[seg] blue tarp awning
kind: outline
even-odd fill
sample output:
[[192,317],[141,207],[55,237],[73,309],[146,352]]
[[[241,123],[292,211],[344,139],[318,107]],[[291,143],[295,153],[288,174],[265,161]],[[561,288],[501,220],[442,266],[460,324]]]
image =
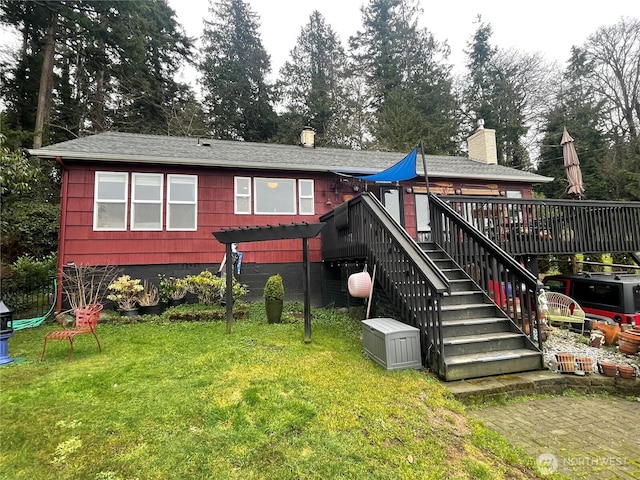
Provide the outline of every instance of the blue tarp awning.
[[362,176],[353,176],[356,178],[367,181],[380,182],[392,182],[408,180],[415,178],[417,176],[416,169],[417,148],[414,148],[406,157],[396,164],[383,171],[375,174]]

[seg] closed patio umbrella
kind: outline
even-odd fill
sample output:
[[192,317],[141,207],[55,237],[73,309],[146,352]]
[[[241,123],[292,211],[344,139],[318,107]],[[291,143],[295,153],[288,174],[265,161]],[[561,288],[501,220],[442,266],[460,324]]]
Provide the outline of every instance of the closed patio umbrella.
[[585,191],[583,184],[581,169],[577,153],[575,149],[574,140],[569,134],[565,126],[561,142],[563,150],[563,159],[569,185],[567,193],[571,195],[575,195],[581,198]]

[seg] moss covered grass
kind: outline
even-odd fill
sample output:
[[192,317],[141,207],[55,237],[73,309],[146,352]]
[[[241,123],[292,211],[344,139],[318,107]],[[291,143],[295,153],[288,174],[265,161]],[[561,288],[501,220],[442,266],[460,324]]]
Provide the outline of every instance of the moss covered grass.
[[531,459],[467,416],[463,406],[452,398],[440,382],[424,372],[410,370],[387,372],[367,359],[361,351],[359,322],[336,310],[318,309],[313,310],[313,342],[304,343],[302,319],[285,315],[286,323],[267,325],[261,304],[250,305],[249,319],[236,322],[232,335],[226,335],[224,321],[175,323],[159,321],[128,324],[106,323],[99,326],[102,354],[88,335],[77,339],[72,361],[66,362],[67,346],[64,342],[50,342],[44,362],[39,361],[43,337],[52,325],[16,332],[8,345],[12,357],[27,357],[25,362],[0,368],[0,409],[1,419],[0,478],[23,479],[326,479],[330,478],[503,479],[537,478]]

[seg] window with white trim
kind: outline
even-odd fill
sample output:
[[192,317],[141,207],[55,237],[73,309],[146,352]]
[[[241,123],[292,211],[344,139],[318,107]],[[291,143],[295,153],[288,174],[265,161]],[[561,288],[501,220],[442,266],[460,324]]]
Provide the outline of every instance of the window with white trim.
[[128,173],[124,172],[96,172],[95,177],[94,210],[94,219],[93,224],[94,230],[101,231],[125,231],[127,227],[128,178]]
[[251,214],[251,178],[247,177],[234,177],[234,214]]
[[298,181],[299,197],[299,209],[300,215],[315,215],[314,202],[314,181],[312,180],[301,179]]
[[272,178],[254,178],[254,214],[296,214],[296,182],[294,179]]
[[187,175],[170,175],[167,175],[167,230],[188,230],[192,231],[197,230],[197,176]]
[[132,173],[131,230],[144,230],[151,231],[162,230],[163,196],[163,174]]

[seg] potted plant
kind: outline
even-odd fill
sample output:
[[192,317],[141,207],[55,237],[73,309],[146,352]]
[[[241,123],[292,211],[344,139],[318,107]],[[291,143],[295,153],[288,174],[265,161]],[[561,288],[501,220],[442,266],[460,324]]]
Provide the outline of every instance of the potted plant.
[[265,306],[268,323],[279,323],[281,319],[283,307],[284,295],[284,289],[282,277],[278,274],[269,277],[265,285],[264,290]]
[[150,314],[157,315],[163,312],[163,306],[160,302],[160,297],[158,288],[147,280],[144,280],[143,285],[143,289],[138,296],[139,314]]
[[140,279],[133,279],[128,275],[122,275],[106,287],[112,292],[106,297],[110,300],[114,301],[118,304],[121,314],[127,316],[137,316],[138,314],[137,303],[139,294],[144,289]]
[[159,280],[158,289],[161,302],[167,303],[169,307],[179,305],[184,303],[188,288],[187,282],[183,279],[172,277],[167,277],[163,274],[159,274]]

